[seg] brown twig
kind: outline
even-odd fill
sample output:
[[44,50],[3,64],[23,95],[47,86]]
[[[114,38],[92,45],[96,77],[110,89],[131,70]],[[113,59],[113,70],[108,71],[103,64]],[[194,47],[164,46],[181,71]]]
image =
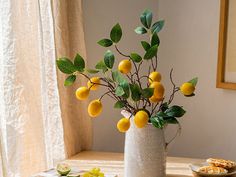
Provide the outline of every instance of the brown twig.
[[150,78],[148,77],[150,76],[143,75],[145,76],[141,76],[140,79],[141,80],[143,78],[147,78],[149,82],[149,79],[152,81],[154,81]]
[[157,113],[162,109],[163,103],[165,99],[165,97],[161,100],[160,105],[157,111],[155,112]]
[[101,78],[99,79],[107,83],[109,87],[112,87],[110,88],[115,89],[115,85],[113,86],[109,80],[106,79],[108,78]]
[[156,71],[157,70],[158,60],[156,55],[155,58],[155,67],[154,71]]
[[148,98],[144,99],[146,98],[142,99],[144,100],[144,104],[143,108],[145,109],[147,106],[148,103],[148,106],[151,106],[151,103],[149,99]]
[[109,94],[107,94],[109,97],[115,100],[116,100],[116,98]]
[[128,79],[129,79],[131,83],[134,83],[133,78],[131,73],[130,76],[128,74],[126,75]]
[[156,108],[159,104],[159,102],[155,104],[151,104],[156,106],[153,106],[152,110],[151,111],[151,116],[152,116]]
[[139,72],[136,64],[132,59],[133,64],[135,68],[135,72],[136,74],[138,83],[140,88],[142,89],[142,86],[140,81]]
[[101,99],[106,95],[107,95],[113,91],[110,90],[106,92],[99,98],[99,100],[103,100]]
[[173,75],[173,67],[170,72],[170,79],[173,86],[172,93],[170,96],[168,103],[168,105],[173,101],[175,94],[175,93],[179,91],[179,90],[178,86],[177,88],[173,80],[172,73]]
[[144,61],[141,61],[138,66],[138,73],[140,70],[141,66],[143,62]]
[[[83,73],[78,73],[82,75],[86,78],[93,84],[96,85],[94,84],[99,85],[106,87],[109,87],[109,85],[99,83],[95,83],[91,81],[91,80],[87,75]],[[101,78],[100,77],[100,79],[101,79]]]
[[151,64],[154,71],[155,71],[155,68],[154,63],[152,58],[151,60]]
[[126,55],[121,52],[115,44],[115,48],[119,54],[125,57],[127,57],[131,59],[130,55]]

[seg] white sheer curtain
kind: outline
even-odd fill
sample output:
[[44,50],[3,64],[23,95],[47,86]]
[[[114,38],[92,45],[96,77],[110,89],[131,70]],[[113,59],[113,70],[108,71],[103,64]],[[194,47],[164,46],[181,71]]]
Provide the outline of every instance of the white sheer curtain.
[[59,94],[58,93],[56,72],[55,61],[54,26],[52,9],[50,0],[0,0],[0,177],[28,177],[36,172],[53,166],[57,161],[65,158],[64,142],[63,137],[63,129],[61,117]]

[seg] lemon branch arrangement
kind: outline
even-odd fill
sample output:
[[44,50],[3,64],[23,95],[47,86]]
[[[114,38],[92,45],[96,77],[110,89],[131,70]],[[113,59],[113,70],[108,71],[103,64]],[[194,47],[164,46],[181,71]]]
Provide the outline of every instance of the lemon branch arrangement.
[[[96,90],[100,87],[104,87],[107,91],[97,99],[90,102],[88,106],[88,112],[91,117],[98,117],[102,111],[102,100],[104,96],[108,96],[115,101],[114,108],[116,108],[128,111],[132,115],[134,115],[134,122],[137,128],[142,128],[149,123],[156,127],[161,129],[168,124],[179,124],[178,118],[182,117],[186,112],[182,106],[175,105],[171,105],[172,102],[176,93],[180,91],[184,96],[189,97],[193,96],[198,79],[194,78],[187,82],[183,83],[180,87],[175,84],[173,80],[173,69],[171,69],[169,77],[173,87],[171,95],[168,98],[165,94],[165,89],[161,81],[162,77],[158,69],[158,49],[160,45],[160,40],[158,34],[164,26],[164,21],[162,20],[152,23],[152,18],[153,14],[150,10],[146,10],[140,15],[140,19],[142,26],[136,27],[135,32],[140,35],[147,35],[148,41],[140,41],[144,51],[143,55],[133,52],[127,54],[122,52],[118,45],[122,37],[122,29],[119,23],[118,23],[111,29],[110,38],[105,38],[98,41],[99,45],[106,48],[110,47],[117,51],[120,56],[124,60],[119,61],[118,68],[114,68],[115,56],[111,50],[106,51],[103,59],[97,63],[94,69],[90,69],[85,66],[85,62],[82,56],[78,54],[75,57],[73,61],[65,57],[60,58],[56,61],[58,69],[62,72],[69,75],[66,79],[64,83],[65,86],[71,86],[76,80],[76,78],[82,76],[88,79],[87,86],[81,86],[76,91],[76,97],[80,100],[86,100],[91,92]],[[126,132],[130,126],[130,117],[121,118],[117,123],[117,127],[120,132]],[[147,74],[142,74],[141,68],[146,61],[148,63]],[[91,75],[97,75],[92,77]]]

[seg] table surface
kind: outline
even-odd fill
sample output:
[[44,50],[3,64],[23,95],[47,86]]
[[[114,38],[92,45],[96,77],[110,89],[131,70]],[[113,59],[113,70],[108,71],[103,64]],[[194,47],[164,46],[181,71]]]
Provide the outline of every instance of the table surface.
[[[102,171],[106,173],[117,174],[118,176],[119,177],[123,177],[124,161],[124,157],[123,153],[118,153],[100,152],[88,151],[84,151],[66,160],[65,163],[67,163],[72,166],[76,166],[83,170],[88,170],[94,167],[98,167],[102,169]],[[201,163],[205,160],[199,159],[186,158],[172,157],[167,157],[167,177],[186,177],[193,176],[191,171],[189,168],[189,164],[194,163]]]

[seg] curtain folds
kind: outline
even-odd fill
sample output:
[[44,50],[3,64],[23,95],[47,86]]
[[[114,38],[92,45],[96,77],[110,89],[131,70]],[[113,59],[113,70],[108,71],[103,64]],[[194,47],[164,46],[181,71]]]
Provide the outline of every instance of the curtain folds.
[[74,99],[74,93],[76,86],[68,89],[63,86],[63,75],[56,72],[55,59],[59,56],[65,55],[69,57],[73,55],[79,50],[85,58],[85,51],[83,35],[81,11],[81,0],[62,1],[38,0],[33,1],[29,0],[22,1],[14,0],[0,0],[0,177],[26,177],[30,176],[34,173],[53,167],[57,162],[82,150],[90,148],[91,144],[91,125],[90,121],[86,115],[84,105]]
[[[61,104],[61,108],[64,130],[66,152],[68,157],[69,157],[83,150],[87,150],[91,148],[92,139],[92,135],[91,120],[88,116],[87,111],[87,105],[86,101],[81,102],[76,99],[74,95],[76,89],[83,84],[84,85],[86,80],[81,76],[76,84],[67,88],[63,87],[63,83],[66,77],[64,74],[58,73],[58,84],[60,96]],[[82,8],[82,0],[61,0],[59,1],[53,1],[54,24],[55,33],[56,53],[58,57],[65,56],[73,59],[77,52],[80,53],[83,58],[86,59],[86,53],[84,35],[83,27]]]

